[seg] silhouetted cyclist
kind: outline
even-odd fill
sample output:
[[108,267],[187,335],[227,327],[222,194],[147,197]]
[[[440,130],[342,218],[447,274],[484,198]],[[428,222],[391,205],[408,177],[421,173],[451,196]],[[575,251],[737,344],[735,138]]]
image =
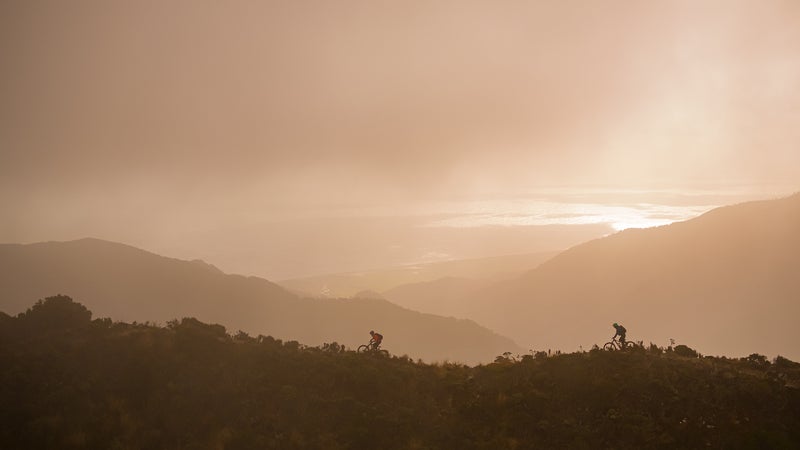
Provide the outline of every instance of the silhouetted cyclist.
[[617,323],[613,323],[613,327],[615,328],[616,332],[612,340],[618,336],[620,337],[620,344],[621,342],[623,348],[625,347],[626,343],[626,330],[624,326],[620,325]]
[[372,337],[369,343],[373,345],[373,350],[377,350],[379,348],[382,341],[383,337],[381,334],[372,330],[371,329],[370,334]]

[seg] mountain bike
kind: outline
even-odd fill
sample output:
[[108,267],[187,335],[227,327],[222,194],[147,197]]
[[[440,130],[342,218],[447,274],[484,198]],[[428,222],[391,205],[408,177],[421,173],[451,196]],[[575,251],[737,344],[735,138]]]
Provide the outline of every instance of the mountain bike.
[[372,342],[368,343],[369,344],[362,345],[357,348],[357,353],[371,353],[376,354],[382,356],[389,356],[389,352],[387,350],[381,349]]
[[607,351],[627,350],[631,350],[635,348],[636,344],[630,341],[626,341],[624,344],[617,339],[617,337],[613,337],[611,341],[604,344],[603,349]]

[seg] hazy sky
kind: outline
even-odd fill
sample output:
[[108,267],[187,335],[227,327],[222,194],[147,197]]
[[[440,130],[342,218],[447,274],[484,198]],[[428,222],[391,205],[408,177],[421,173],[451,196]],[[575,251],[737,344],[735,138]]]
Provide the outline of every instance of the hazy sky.
[[[227,269],[277,278],[336,267],[342,242],[357,241],[375,251],[368,264],[379,264],[381,249],[406,246],[407,254],[385,259],[388,265],[429,255],[474,256],[560,247],[602,234],[627,220],[531,221],[530,216],[575,217],[596,203],[654,208],[654,222],[681,219],[733,198],[789,194],[800,186],[800,1],[423,1],[67,1],[3,0],[0,13],[0,242],[25,242],[94,236],[123,241],[182,257],[205,257]],[[436,246],[443,238],[433,228],[465,228],[463,214],[479,216],[470,226],[495,230],[477,252]],[[357,251],[351,251],[344,269],[368,265]],[[569,233],[531,240],[556,223]],[[517,244],[505,243],[514,227],[526,228]],[[354,231],[356,225],[376,224],[373,233]],[[561,209],[565,190],[576,207]],[[386,221],[408,227],[388,233]],[[463,240],[469,243],[489,232],[484,229]],[[518,205],[524,218],[511,220]]]

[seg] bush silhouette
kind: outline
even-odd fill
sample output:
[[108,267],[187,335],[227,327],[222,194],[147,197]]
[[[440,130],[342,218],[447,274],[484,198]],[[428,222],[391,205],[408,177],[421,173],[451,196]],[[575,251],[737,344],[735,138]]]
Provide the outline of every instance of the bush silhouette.
[[88,326],[91,321],[92,313],[86,307],[79,303],[74,302],[70,297],[63,295],[57,295],[37,301],[34,305],[25,312],[20,314],[18,317],[25,326],[38,328],[43,331],[74,328],[83,327]]
[[673,350],[675,354],[681,356],[685,357],[696,358],[699,356],[697,351],[685,345],[677,345]]

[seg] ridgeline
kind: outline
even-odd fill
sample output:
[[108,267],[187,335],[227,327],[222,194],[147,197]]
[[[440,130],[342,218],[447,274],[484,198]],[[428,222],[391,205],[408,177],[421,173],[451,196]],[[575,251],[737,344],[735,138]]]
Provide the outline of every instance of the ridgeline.
[[687,347],[663,348],[652,346],[625,352],[592,351],[568,354],[500,355],[493,364],[470,367],[458,364],[425,364],[400,356],[385,357],[356,353],[335,343],[312,348],[263,336],[253,337],[187,318],[163,326],[121,323],[92,318],[89,310],[65,296],[43,299],[16,317],[0,315],[0,448],[206,449],[211,448],[340,449],[388,448],[398,449],[657,448],[800,448],[800,364],[778,357],[773,362],[758,354],[739,359],[703,357]]

